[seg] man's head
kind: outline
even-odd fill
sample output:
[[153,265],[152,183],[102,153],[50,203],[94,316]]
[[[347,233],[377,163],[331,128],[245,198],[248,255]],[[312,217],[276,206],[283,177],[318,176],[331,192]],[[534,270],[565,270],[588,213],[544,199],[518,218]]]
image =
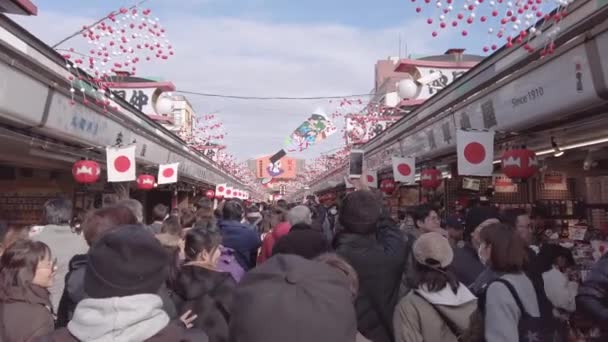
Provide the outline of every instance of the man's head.
[[89,246],[93,245],[101,236],[111,229],[118,226],[125,225],[132,225],[137,224],[137,220],[131,210],[125,206],[115,205],[92,211],[87,214],[81,226],[84,238]]
[[287,217],[287,221],[293,226],[299,223],[304,223],[310,225],[312,224],[312,214],[310,210],[307,206],[300,205],[293,208],[288,212]]
[[461,241],[463,238],[464,229],[464,225],[462,221],[459,217],[453,216],[451,216],[446,219],[446,229],[450,238],[451,239],[455,241]]
[[347,232],[366,235],[375,233],[377,229],[377,225],[382,213],[382,207],[376,195],[372,192],[368,190],[362,190],[353,192],[346,196],[342,204],[339,217],[339,222]]
[[166,205],[162,204],[158,204],[153,207],[152,213],[153,217],[153,221],[160,221],[160,222],[164,221],[167,217],[169,213],[169,209]]
[[435,232],[441,230],[440,223],[440,219],[436,210],[432,206],[428,205],[421,205],[416,207],[412,214],[414,221],[415,226],[424,233],[431,232]]
[[527,211],[523,209],[517,208],[505,210],[502,215],[502,222],[510,226],[515,229],[520,236],[528,245],[532,244],[532,228],[530,217]]
[[465,223],[465,230],[464,234],[465,240],[469,240],[470,237],[474,243],[478,243],[479,233],[480,229],[492,223],[497,223],[500,216],[498,211],[495,207],[491,206],[475,206],[470,208],[466,216]]
[[284,210],[288,210],[288,202],[282,199],[280,200],[278,200],[276,204],[277,206],[278,207],[283,209]]
[[45,224],[54,225],[68,225],[72,217],[72,203],[70,200],[63,198],[49,199],[44,205],[44,216]]
[[143,223],[143,205],[138,200],[132,199],[127,199],[118,202],[117,205],[121,205],[126,207],[130,209],[133,213],[139,223]]
[[223,219],[227,221],[240,221],[242,220],[244,211],[242,206],[238,201],[230,200],[224,204],[222,212],[223,216]]
[[197,210],[202,208],[208,210],[213,210],[213,202],[211,199],[204,197],[197,202],[196,207]]

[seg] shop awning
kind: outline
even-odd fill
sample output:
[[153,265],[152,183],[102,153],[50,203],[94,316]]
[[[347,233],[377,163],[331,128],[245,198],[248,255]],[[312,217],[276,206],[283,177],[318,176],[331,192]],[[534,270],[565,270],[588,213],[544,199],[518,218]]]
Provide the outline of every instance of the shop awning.
[[35,16],[38,12],[38,8],[32,1],[28,0],[0,0],[0,12],[12,14],[27,15],[31,15]]

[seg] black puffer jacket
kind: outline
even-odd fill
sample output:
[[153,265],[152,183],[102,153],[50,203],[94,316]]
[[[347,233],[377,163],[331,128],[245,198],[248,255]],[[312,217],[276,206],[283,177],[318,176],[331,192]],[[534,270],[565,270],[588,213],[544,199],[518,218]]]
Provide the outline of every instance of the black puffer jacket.
[[72,317],[77,304],[83,299],[88,297],[84,291],[84,278],[87,261],[87,254],[80,254],[74,256],[69,263],[69,270],[65,278],[65,285],[61,299],[58,308],[56,326],[57,328],[66,327]]
[[232,305],[233,297],[236,283],[230,274],[211,270],[197,266],[188,265],[182,267],[175,282],[175,286],[174,291],[180,298],[178,305],[179,312],[185,312],[191,309],[194,314],[198,315],[197,319],[193,322],[195,328],[199,328],[205,332],[209,338],[210,342],[228,342],[228,329],[230,317],[230,309]]
[[391,220],[386,217],[380,221],[378,232],[374,235],[361,235],[349,233],[342,233],[335,238],[335,246],[337,253],[346,258],[358,273],[360,284],[359,294],[356,301],[356,307],[359,331],[366,337],[374,342],[389,342],[394,340],[392,322],[393,312],[399,298],[399,289],[406,258],[403,243],[402,234]]
[[577,300],[577,309],[584,313],[602,328],[602,337],[608,337],[608,254],[605,254],[593,267],[584,283],[579,289]]

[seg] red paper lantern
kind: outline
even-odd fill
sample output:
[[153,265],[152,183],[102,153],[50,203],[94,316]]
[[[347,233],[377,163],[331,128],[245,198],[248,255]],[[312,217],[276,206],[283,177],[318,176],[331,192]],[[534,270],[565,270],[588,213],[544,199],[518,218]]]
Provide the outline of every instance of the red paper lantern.
[[212,199],[215,198],[215,191],[213,190],[207,190],[205,194],[205,195],[208,199]]
[[221,194],[215,194],[215,198],[219,201],[220,201],[225,197]]
[[389,195],[393,193],[396,188],[396,184],[394,180],[392,179],[385,179],[381,181],[380,186],[380,190],[385,193]]
[[155,186],[156,180],[154,176],[146,174],[143,174],[137,177],[137,188],[140,190],[150,190],[154,188]]
[[538,170],[538,161],[535,152],[522,147],[521,149],[506,150],[501,158],[502,172],[508,177],[514,179],[526,179],[534,175]]
[[78,183],[85,184],[89,184],[97,182],[100,176],[100,166],[97,162],[90,160],[80,160],[75,162],[72,168],[72,173],[74,178]]
[[425,169],[421,171],[421,186],[426,189],[435,189],[441,185],[442,180],[442,176],[440,171],[431,167],[430,169]]

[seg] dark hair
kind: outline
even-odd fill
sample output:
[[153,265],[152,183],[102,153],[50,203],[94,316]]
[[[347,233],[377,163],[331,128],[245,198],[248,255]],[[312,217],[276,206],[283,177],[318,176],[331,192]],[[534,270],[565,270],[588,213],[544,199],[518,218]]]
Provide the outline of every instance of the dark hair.
[[65,225],[69,223],[72,218],[72,202],[64,198],[55,198],[47,201],[44,205],[44,216],[46,224]]
[[414,223],[417,228],[418,226],[418,221],[425,221],[425,220],[433,211],[437,212],[437,210],[432,206],[427,204],[423,204],[416,207],[412,212],[412,218],[414,219]]
[[243,208],[241,204],[237,201],[233,200],[231,200],[225,203],[222,211],[223,217],[224,220],[231,221],[239,221],[242,219],[243,215]]
[[450,266],[443,269],[433,268],[417,262],[415,262],[415,272],[414,287],[419,288],[423,286],[430,292],[439,292],[447,286],[449,285],[451,290],[456,294],[459,286],[459,282],[451,270]]
[[182,231],[182,227],[180,223],[180,218],[176,216],[171,216],[168,218],[162,223],[161,228],[161,233],[166,234],[177,236],[180,236]]
[[152,217],[154,221],[164,221],[167,216],[169,212],[169,208],[163,204],[159,204],[155,205],[152,211]]
[[564,257],[567,263],[571,266],[575,264],[572,252],[568,249],[559,245],[555,244],[543,244],[537,256],[534,261],[535,270],[541,274],[550,270],[551,270],[556,261],[558,257]]
[[517,220],[520,216],[529,215],[527,211],[525,209],[519,208],[513,208],[511,209],[507,209],[502,213],[501,218],[501,222],[502,222],[512,227],[515,227],[517,223]]
[[488,226],[481,230],[480,237],[481,241],[491,246],[490,266],[495,272],[506,273],[518,273],[523,271],[526,267],[528,262],[527,249],[527,245],[517,232],[510,226],[500,223],[496,223]]
[[196,206],[198,211],[198,209],[202,209],[213,210],[213,202],[211,199],[204,197],[198,201]]
[[312,229],[311,225],[304,223],[301,222],[294,225],[290,228],[290,231],[307,230],[312,230]]
[[30,286],[34,278],[37,267],[39,261],[43,260],[46,256],[53,257],[50,248],[45,244],[41,242],[26,239],[22,239],[14,242],[6,249],[0,258],[0,300],[6,300],[8,294],[9,288],[14,287],[19,288],[24,290]]
[[277,206],[278,207],[283,209],[284,210],[288,210],[288,205],[287,201],[280,199],[282,200],[278,200],[276,204]]
[[325,253],[315,258],[315,260],[328,265],[338,270],[347,277],[350,290],[354,301],[358,295],[359,287],[359,282],[358,275],[356,271],[346,260],[335,253]]
[[81,226],[84,238],[89,246],[90,246],[101,237],[104,233],[121,225],[125,225],[138,224],[137,219],[132,211],[125,206],[119,205],[115,205],[91,211],[86,215]]
[[196,221],[196,216],[194,212],[190,209],[186,208],[181,210],[180,222],[182,227],[185,228],[189,228],[193,226]]
[[205,251],[210,252],[221,244],[222,240],[222,237],[218,228],[214,223],[209,223],[203,224],[197,223],[194,227],[187,232],[185,239],[185,251],[186,259],[193,262],[201,252]]

